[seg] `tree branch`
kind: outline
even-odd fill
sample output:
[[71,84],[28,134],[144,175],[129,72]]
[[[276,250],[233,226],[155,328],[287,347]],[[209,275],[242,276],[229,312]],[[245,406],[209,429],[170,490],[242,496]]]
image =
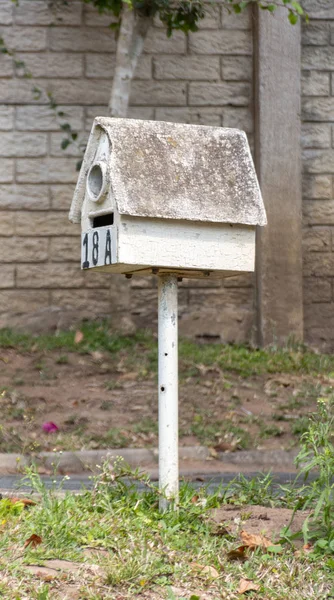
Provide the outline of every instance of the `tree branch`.
[[144,44],[148,29],[152,21],[152,17],[146,17],[138,15],[128,5],[124,5],[120,30],[117,44],[116,63],[116,67],[112,87],[109,105],[109,112],[112,117],[126,117],[129,102],[132,78],[139,59],[142,53]]

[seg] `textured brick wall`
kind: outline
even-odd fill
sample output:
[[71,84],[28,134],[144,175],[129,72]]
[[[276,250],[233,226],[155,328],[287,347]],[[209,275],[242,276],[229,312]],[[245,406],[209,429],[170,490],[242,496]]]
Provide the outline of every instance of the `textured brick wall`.
[[[68,222],[67,214],[77,174],[74,167],[81,153],[73,144],[65,152],[59,147],[63,136],[43,93],[39,100],[34,100],[31,92],[32,84],[52,93],[81,139],[85,139],[95,116],[106,112],[115,60],[115,41],[106,19],[81,2],[72,1],[60,21],[47,10],[45,0],[21,0],[18,7],[8,0],[0,2],[0,29],[6,43],[26,65],[33,75],[33,80],[24,78],[22,68],[15,67],[12,57],[1,54],[0,66],[0,257],[0,325],[13,322],[12,314],[30,313],[52,306],[68,310],[69,320],[78,314],[116,315],[119,322],[119,313],[127,315],[127,326],[155,324],[157,296],[154,279],[126,281],[118,277],[80,271],[78,228]],[[212,6],[199,32],[186,37],[179,31],[169,40],[158,23],[149,33],[133,86],[130,116],[135,117],[244,128],[252,136],[253,129],[252,92],[252,24],[250,15],[230,16],[219,6]],[[199,282],[183,282],[180,291],[181,328],[185,333],[219,335],[224,339],[243,339],[249,335],[252,322],[252,300],[251,277],[243,276],[205,286]]]
[[334,298],[333,294],[334,274],[334,88],[334,2],[330,0],[306,0],[305,4],[311,16],[310,26],[304,28],[302,40],[302,113],[303,177],[304,247],[304,316],[306,341],[333,351],[334,343]]

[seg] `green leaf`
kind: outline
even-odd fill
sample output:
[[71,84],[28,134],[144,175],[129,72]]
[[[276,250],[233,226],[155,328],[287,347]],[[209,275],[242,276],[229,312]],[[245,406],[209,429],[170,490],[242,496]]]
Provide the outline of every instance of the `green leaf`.
[[78,138],[78,134],[76,132],[72,132],[74,133],[71,133],[71,137],[73,141],[74,139],[74,141]]
[[300,3],[295,0],[292,0],[291,3],[291,5],[300,16],[302,16],[304,15],[304,11],[300,4]]
[[272,13],[276,10],[276,6],[273,4],[271,4],[267,6],[267,10]]
[[69,123],[64,123],[60,125],[60,128],[64,131],[70,131],[71,129],[71,127]]
[[289,10],[289,13],[288,18],[291,24],[294,25],[298,22],[298,15],[293,12],[294,11]]
[[316,506],[314,512],[314,517],[317,518],[320,512],[325,500],[325,498],[327,491],[328,490],[324,489],[321,494],[319,498]]
[[283,546],[278,544],[279,545],[275,545],[269,546],[267,548],[267,552],[271,553],[278,554],[282,553],[284,550]]
[[71,141],[67,138],[65,139],[63,139],[61,143],[61,147],[64,151],[71,143]]

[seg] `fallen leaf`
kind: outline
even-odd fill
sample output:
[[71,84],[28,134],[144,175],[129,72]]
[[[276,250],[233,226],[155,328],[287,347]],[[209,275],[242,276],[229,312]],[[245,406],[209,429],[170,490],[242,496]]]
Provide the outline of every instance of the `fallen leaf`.
[[247,548],[247,546],[244,546],[244,545],[232,550],[227,553],[227,558],[230,560],[238,560],[245,561],[246,559],[245,552]]
[[202,574],[208,576],[212,578],[218,578],[219,574],[217,570],[212,566],[205,566],[198,563],[191,563],[190,565],[193,569],[194,570],[199,571],[201,575]]
[[24,545],[24,548],[28,547],[30,544],[33,549],[39,545],[42,544],[42,538],[39,536],[35,534],[32,534],[26,541]]
[[75,334],[74,341],[75,344],[78,344],[83,341],[84,335],[81,330],[77,330]]
[[13,504],[21,503],[24,504],[25,507],[31,506],[35,506],[37,504],[36,502],[32,500],[27,498],[11,497],[7,499]]
[[250,580],[246,579],[241,579],[239,583],[238,593],[240,594],[244,594],[245,592],[252,591],[258,591],[260,587],[258,584],[256,584]]
[[240,531],[240,535],[244,545],[245,546],[251,549],[254,549],[258,547],[265,548],[269,548],[267,547],[272,546],[272,542],[267,538],[262,535],[255,534],[251,534],[244,530]]
[[195,495],[191,498],[191,502],[194,504],[198,502],[199,498],[199,496]]
[[227,451],[231,452],[235,450],[235,446],[232,444],[224,441],[220,441],[213,447],[216,452],[227,452]]
[[305,552],[309,552],[313,550],[313,545],[310,543],[305,543],[307,544],[303,545],[303,551]]
[[313,545],[310,543],[305,543],[300,550],[295,550],[294,552],[294,556],[297,558],[301,557],[304,553],[308,553],[312,552],[313,548]]

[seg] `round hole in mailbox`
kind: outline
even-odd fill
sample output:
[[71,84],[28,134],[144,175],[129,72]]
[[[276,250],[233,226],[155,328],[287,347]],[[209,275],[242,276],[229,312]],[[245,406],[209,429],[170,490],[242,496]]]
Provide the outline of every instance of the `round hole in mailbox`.
[[105,190],[106,184],[105,165],[101,163],[96,163],[92,165],[89,171],[87,179],[87,190],[91,200],[98,202],[101,198]]

